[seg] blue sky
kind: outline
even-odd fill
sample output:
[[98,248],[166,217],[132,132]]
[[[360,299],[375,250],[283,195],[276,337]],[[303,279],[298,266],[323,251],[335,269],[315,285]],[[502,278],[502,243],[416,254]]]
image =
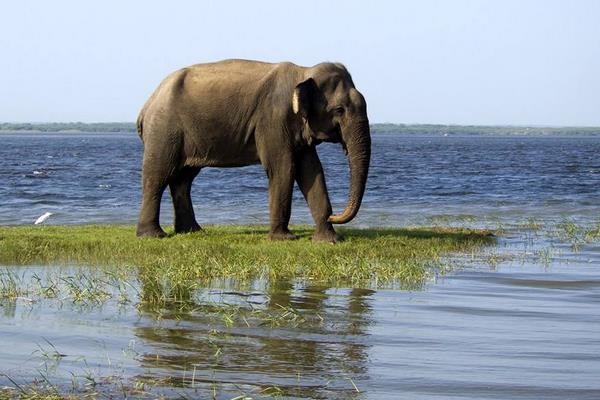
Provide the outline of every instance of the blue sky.
[[3,2],[0,8],[0,55],[0,121],[133,121],[148,95],[168,72],[186,65],[228,58],[245,58],[272,61],[288,60],[303,65],[312,65],[324,60],[341,61],[347,66],[367,100],[371,122],[600,126],[600,1],[534,1],[350,1],[211,1],[30,1]]

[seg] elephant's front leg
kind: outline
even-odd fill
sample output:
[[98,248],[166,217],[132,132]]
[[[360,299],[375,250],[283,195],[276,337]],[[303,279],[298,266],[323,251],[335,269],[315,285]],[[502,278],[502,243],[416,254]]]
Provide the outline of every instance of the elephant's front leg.
[[313,147],[301,153],[297,159],[296,180],[309,206],[311,213],[316,225],[316,230],[313,236],[313,241],[321,241],[335,243],[339,238],[328,218],[332,213],[332,209],[325,182],[325,178],[322,167],[315,148]]
[[267,167],[267,174],[269,178],[269,197],[270,219],[270,232],[269,237],[273,240],[284,240],[297,239],[297,236],[289,231],[288,226],[291,214],[291,207],[294,176],[294,166],[291,157],[281,157],[278,161],[272,164]]

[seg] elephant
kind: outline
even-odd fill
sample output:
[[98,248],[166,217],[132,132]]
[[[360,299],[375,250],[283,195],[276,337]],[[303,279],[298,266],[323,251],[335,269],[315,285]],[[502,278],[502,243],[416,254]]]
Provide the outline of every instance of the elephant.
[[[137,131],[144,145],[142,167],[142,201],[137,230],[139,237],[166,237],[159,223],[160,204],[163,192],[169,185],[174,207],[174,226],[176,234],[201,230],[196,221],[190,194],[192,182],[203,167],[238,167],[261,163],[268,179],[270,239],[281,240],[298,238],[289,230],[293,185],[297,183],[308,205],[315,223],[314,241],[335,242],[340,239],[331,224],[343,224],[352,220],[359,211],[366,185],[371,153],[371,138],[365,98],[355,87],[351,76],[343,64],[326,62],[310,67],[299,66],[290,62],[273,63],[234,59],[211,63],[197,64],[177,70],[166,77],[143,106],[137,121]],[[349,159],[350,180],[347,205],[341,214],[333,215],[322,166],[315,147],[322,142],[340,143]]]

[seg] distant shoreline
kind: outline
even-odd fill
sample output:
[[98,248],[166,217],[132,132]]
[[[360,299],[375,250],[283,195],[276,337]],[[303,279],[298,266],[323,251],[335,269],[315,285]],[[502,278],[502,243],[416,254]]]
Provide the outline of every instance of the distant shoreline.
[[[465,125],[417,124],[407,124],[375,123],[370,125],[372,133],[404,135],[435,135],[446,136],[469,135],[512,136],[600,136],[600,127],[567,127],[489,126]],[[26,133],[30,134],[43,133],[61,133],[65,134],[90,133],[136,133],[136,124],[131,122],[85,123],[79,122],[70,122],[66,123],[0,123],[0,134]]]

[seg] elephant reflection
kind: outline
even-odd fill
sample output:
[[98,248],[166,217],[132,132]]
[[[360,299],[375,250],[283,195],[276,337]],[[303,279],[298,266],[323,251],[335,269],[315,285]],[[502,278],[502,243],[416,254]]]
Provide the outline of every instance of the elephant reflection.
[[[272,284],[267,290],[266,301],[261,306],[263,312],[277,314],[290,307],[301,315],[312,316],[311,322],[291,326],[248,326],[241,322],[221,331],[219,335],[212,334],[211,325],[214,321],[214,310],[203,309],[199,312],[164,314],[159,328],[151,324],[137,327],[135,333],[149,349],[140,359],[141,365],[151,374],[158,367],[172,376],[172,385],[182,385],[183,368],[190,372],[195,368],[195,385],[201,387],[203,382],[207,385],[216,381],[225,387],[228,382],[262,387],[275,386],[284,390],[288,396],[321,396],[332,391],[353,391],[352,387],[344,377],[350,376],[355,381],[366,375],[369,346],[365,339],[371,321],[371,290],[353,289],[347,294],[322,286],[313,285],[298,287],[288,281]],[[323,319],[320,323],[312,323],[318,319],[317,315]],[[218,371],[215,376],[211,376],[211,371]],[[188,372],[188,382],[191,376]]]

